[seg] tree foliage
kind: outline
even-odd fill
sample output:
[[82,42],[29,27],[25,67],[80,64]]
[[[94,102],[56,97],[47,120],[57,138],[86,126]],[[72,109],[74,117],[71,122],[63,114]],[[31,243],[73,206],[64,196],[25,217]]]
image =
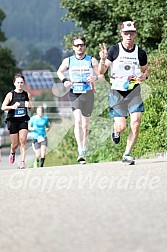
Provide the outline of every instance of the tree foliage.
[[53,65],[56,68],[54,69],[58,69],[59,65],[60,66],[62,59],[62,51],[57,47],[53,47],[47,50],[46,51],[42,57],[42,60],[46,61]]
[[[112,0],[89,0],[84,1],[70,0],[61,0],[62,7],[68,9],[68,13],[65,18],[65,20],[74,20],[77,26],[82,29],[82,33],[86,36],[87,42],[89,46],[89,52],[96,56],[98,55],[98,44],[104,42],[108,45],[112,45],[119,41],[120,37],[119,32],[120,28],[120,24],[124,21],[129,20],[133,20],[137,23],[138,31],[138,35],[136,41],[139,45],[148,50],[158,49],[159,45],[166,43],[167,38],[166,34],[167,28],[167,1],[161,1],[153,0],[149,1],[145,0],[128,1],[120,0],[116,1]],[[65,42],[68,46],[72,45],[68,42],[71,40],[68,36],[65,38]],[[71,34],[81,33],[81,30],[76,30]]]
[[[5,35],[2,31],[1,29],[1,25],[5,16],[5,15],[0,9],[0,43],[1,41],[0,50],[0,105],[3,100],[5,95],[5,94],[13,88],[13,77],[15,73],[19,71],[19,70],[16,65],[16,62],[12,54],[11,50],[10,50],[6,48],[2,48],[2,46],[1,46],[5,40]],[[2,114],[1,110],[0,112],[0,116]]]
[[1,42],[6,40],[6,37],[4,33],[1,29],[1,25],[6,16],[5,17],[5,13],[1,10],[0,11],[0,40]]
[[6,48],[1,48],[0,46],[0,84],[1,82],[0,89],[0,100],[2,101],[6,92],[10,91],[11,88],[13,88],[13,76],[16,75],[14,74],[20,70],[16,67],[16,62],[12,55],[10,50]]

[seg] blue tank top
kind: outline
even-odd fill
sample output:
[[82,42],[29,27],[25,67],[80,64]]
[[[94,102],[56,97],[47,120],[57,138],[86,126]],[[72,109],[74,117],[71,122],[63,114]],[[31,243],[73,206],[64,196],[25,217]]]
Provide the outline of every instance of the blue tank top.
[[72,85],[73,93],[86,93],[87,90],[92,90],[92,86],[90,82],[89,84],[87,81],[87,77],[90,75],[93,75],[92,58],[91,56],[87,55],[82,59],[77,59],[75,55],[70,57],[69,58],[69,73],[71,82],[73,82],[73,87]]

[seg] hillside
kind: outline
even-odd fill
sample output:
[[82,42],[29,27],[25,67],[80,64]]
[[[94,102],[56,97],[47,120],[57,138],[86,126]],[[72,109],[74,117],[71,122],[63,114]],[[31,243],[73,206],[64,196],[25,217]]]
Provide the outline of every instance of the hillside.
[[8,39],[14,38],[19,41],[25,45],[32,43],[38,44],[41,47],[59,46],[61,45],[61,42],[64,35],[70,33],[74,28],[74,24],[71,22],[62,22],[62,16],[65,16],[66,10],[60,8],[60,0],[51,1],[45,0],[37,1],[39,0],[28,0],[30,1],[16,0],[12,1],[8,0],[0,0],[0,9],[5,13],[6,17],[2,24],[2,29],[5,33]]

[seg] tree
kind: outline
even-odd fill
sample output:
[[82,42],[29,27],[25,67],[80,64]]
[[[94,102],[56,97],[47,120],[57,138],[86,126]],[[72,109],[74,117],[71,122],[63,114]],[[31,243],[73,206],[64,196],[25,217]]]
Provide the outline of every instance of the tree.
[[[3,48],[1,45],[3,45],[2,41],[3,42],[6,40],[5,35],[1,30],[1,26],[2,22],[5,17],[5,15],[0,9],[0,39],[1,43],[0,47],[0,103],[3,101],[5,94],[13,88],[13,77],[15,74],[15,73],[19,72],[19,70],[16,65],[16,61],[13,56],[11,50],[10,50],[7,48]],[[2,111],[0,111],[0,116],[2,115]]]
[[53,65],[57,70],[60,65],[62,60],[62,53],[61,49],[60,49],[57,47],[53,47],[49,49],[45,52],[45,53],[42,58],[42,60],[46,61]]
[[6,40],[5,34],[4,33],[1,29],[1,24],[2,22],[5,18],[6,17],[4,12],[0,9],[0,40],[1,42]]
[[6,47],[11,49],[17,62],[20,62],[25,61],[26,56],[26,52],[22,42],[13,37],[9,39],[4,43],[4,47],[5,45]]
[[[139,45],[148,50],[157,49],[159,45],[167,40],[166,36],[167,16],[167,5],[166,1],[154,0],[146,1],[148,0],[138,0],[134,1],[130,0],[126,1],[122,0],[117,1],[113,0],[89,0],[84,1],[72,0],[61,0],[62,7],[68,9],[69,13],[65,16],[65,20],[70,20],[75,21],[77,27],[81,28],[83,33],[86,37],[88,46],[89,44],[88,52],[94,56],[98,56],[98,50],[99,52],[98,44],[104,42],[108,45],[114,44],[119,41],[120,37],[119,32],[121,23],[126,20],[132,20],[136,21],[139,32],[136,41]],[[65,36],[65,42],[68,48],[71,46],[71,36]],[[78,30],[73,32],[71,35],[82,32]]]

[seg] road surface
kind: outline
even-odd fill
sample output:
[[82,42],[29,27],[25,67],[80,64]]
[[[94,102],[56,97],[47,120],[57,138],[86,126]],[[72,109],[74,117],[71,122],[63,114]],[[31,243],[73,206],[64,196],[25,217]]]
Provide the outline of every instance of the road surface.
[[74,165],[32,169],[20,170],[15,167],[0,170],[0,251],[5,252],[167,252],[167,156],[163,157],[137,160],[135,166],[125,166],[121,162],[101,163],[81,165]]

